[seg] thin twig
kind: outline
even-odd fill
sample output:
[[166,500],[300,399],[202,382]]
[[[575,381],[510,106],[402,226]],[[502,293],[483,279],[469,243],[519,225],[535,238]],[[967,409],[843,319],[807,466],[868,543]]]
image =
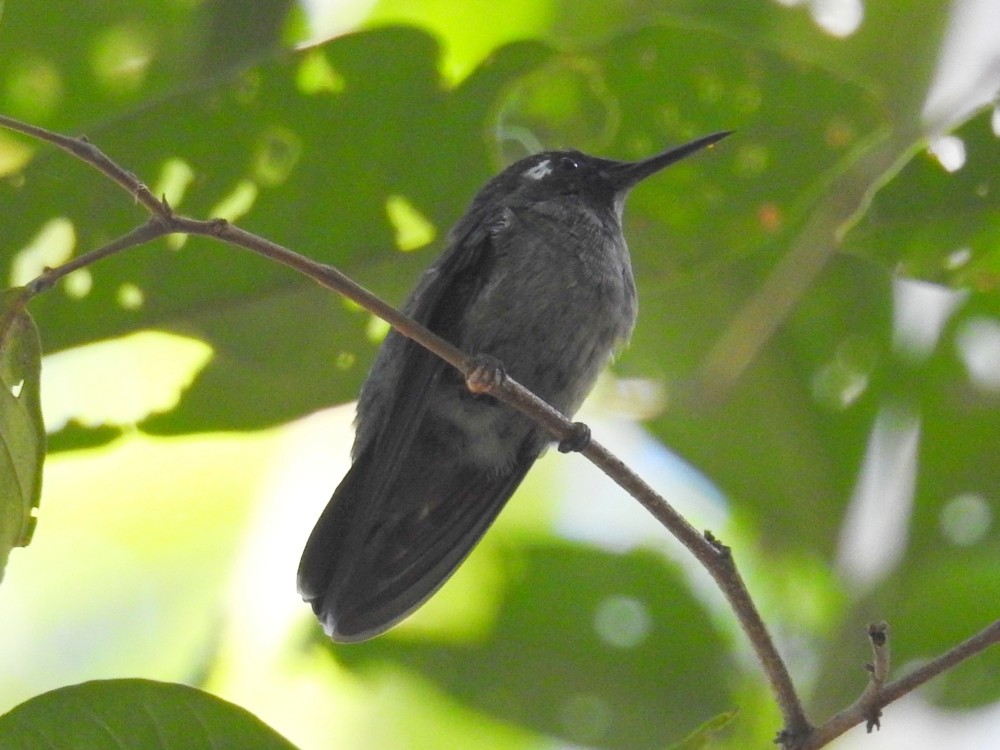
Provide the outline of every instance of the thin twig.
[[45,269],[41,274],[26,285],[28,292],[32,296],[45,291],[53,286],[70,273],[90,265],[102,259],[126,249],[144,244],[174,231],[165,220],[154,217],[148,221],[105,245],[70,260],[58,266]]
[[888,633],[888,624],[884,622],[868,624],[867,633],[873,653],[873,662],[865,666],[870,675],[868,684],[858,700],[859,705],[867,711],[866,728],[869,733],[874,729],[880,729],[881,710],[879,706],[881,692],[888,677],[890,665],[890,653]]
[[76,138],[67,136],[36,126],[21,122],[0,114],[0,125],[9,129],[54,145],[95,168],[131,194],[133,198],[155,216],[170,216],[171,210],[165,201],[158,200],[145,185],[133,173],[126,171],[84,137]]
[[1000,643],[1000,620],[997,620],[976,634],[903,677],[885,686],[882,691],[883,705],[898,699],[935,677],[952,668],[964,660],[981,652],[987,648]]
[[[879,659],[885,658],[884,668],[888,669],[888,647],[887,632],[883,656],[879,657],[879,650],[876,646],[876,639],[870,636],[875,654],[871,680],[860,698],[853,704],[813,730],[806,740],[797,746],[795,750],[818,750],[858,724],[877,721],[880,709],[910,693],[931,679],[951,669],[963,661],[1000,642],[1000,619],[979,632],[898,680],[873,688],[872,683],[880,670]],[[869,725],[869,730],[878,723]]]

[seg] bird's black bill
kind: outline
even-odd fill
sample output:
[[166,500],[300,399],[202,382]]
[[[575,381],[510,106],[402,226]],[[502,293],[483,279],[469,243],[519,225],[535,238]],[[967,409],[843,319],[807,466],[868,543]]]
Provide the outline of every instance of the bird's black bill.
[[722,131],[699,138],[646,159],[634,162],[620,162],[607,169],[606,175],[619,193],[626,191],[647,177],[701,150],[714,144],[730,135],[734,131]]

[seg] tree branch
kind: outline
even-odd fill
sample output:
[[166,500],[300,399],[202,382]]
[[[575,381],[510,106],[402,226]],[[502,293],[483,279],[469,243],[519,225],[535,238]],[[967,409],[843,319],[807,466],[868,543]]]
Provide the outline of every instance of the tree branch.
[[[871,682],[857,702],[815,730],[809,723],[788,672],[740,576],[729,549],[708,532],[701,534],[635,472],[595,440],[589,440],[580,452],[649,510],[704,566],[725,595],[760,662],[783,715],[784,727],[777,740],[787,748],[806,750],[821,747],[851,727],[866,720],[876,727],[880,708],[916,688],[925,681],[1000,640],[1000,621],[904,678],[888,685],[883,684],[888,670],[888,652],[885,627],[873,625],[868,631],[875,651]],[[124,189],[152,216],[148,222],[108,244],[43,273],[27,286],[32,295],[45,290],[69,273],[118,252],[170,233],[183,233],[208,237],[251,251],[289,267],[362,306],[461,371],[468,380],[481,364],[481,359],[467,354],[406,316],[333,267],[316,262],[285,247],[221,220],[198,220],[176,214],[165,200],[157,199],[135,175],[123,169],[85,138],[71,138],[0,115],[0,125],[53,144],[93,167]],[[531,417],[555,439],[571,446],[586,428],[571,421],[508,376],[494,382],[475,380],[476,386]]]
[[[223,220],[197,220],[175,214],[165,200],[158,200],[134,174],[122,168],[85,138],[71,138],[0,116],[0,124],[55,145],[98,170],[130,194],[153,216],[148,223],[110,244],[45,273],[32,286],[40,292],[67,273],[137,243],[135,239],[175,232],[204,236],[242,247],[300,272],[325,287],[351,299],[458,369],[468,379],[481,364],[481,358],[472,357],[406,316],[333,267],[315,261],[264,238],[241,229]],[[704,565],[725,595],[759,659],[782,712],[787,736],[795,738],[808,734],[810,727],[788,672],[736,568],[730,550],[709,534],[701,535],[667,501],[596,440],[589,440],[581,453],[641,503],[663,525]],[[486,391],[532,418],[558,441],[570,444],[581,435],[581,425],[572,422],[513,379],[505,376],[486,386]]]
[[33,296],[47,290],[73,272],[126,249],[144,244],[174,231],[165,220],[154,217],[148,221],[105,245],[70,260],[59,266],[45,269],[41,274],[26,285],[29,295]]
[[869,732],[874,728],[880,728],[879,720],[882,708],[911,692],[931,679],[947,671],[963,661],[1000,642],[1000,619],[979,632],[905,676],[888,684],[884,683],[888,670],[889,657],[888,630],[885,623],[869,626],[868,634],[872,644],[874,659],[873,664],[869,665],[870,681],[857,701],[814,730],[795,750],[815,750],[825,746],[856,725],[865,722]]

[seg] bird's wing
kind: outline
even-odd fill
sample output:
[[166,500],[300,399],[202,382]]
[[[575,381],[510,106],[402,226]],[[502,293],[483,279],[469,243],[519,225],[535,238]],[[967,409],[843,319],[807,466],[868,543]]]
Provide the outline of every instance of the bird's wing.
[[[466,466],[444,472],[436,471],[432,457],[420,456],[419,446],[406,457],[405,465],[396,473],[396,479],[380,497],[365,496],[364,478],[381,468],[366,455],[360,456],[334,496],[317,528],[330,539],[342,539],[347,534],[359,534],[361,544],[348,543],[345,547],[354,547],[353,559],[338,561],[321,595],[310,602],[329,635],[337,641],[360,641],[382,633],[428,599],[450,576],[484,534],[533,463],[537,454],[529,453],[502,473]],[[360,506],[370,500],[381,501],[386,513],[384,520],[353,527],[351,516],[358,519]]]
[[[379,390],[392,403],[379,409],[379,422],[356,452],[355,461],[320,518],[307,543],[299,567],[299,590],[336,640],[361,640],[384,631],[429,597],[445,581],[486,530],[536,458],[530,450],[504,473],[467,467],[439,471],[427,447],[414,442],[426,410],[429,394],[446,374],[448,365],[410,340],[394,341],[394,356],[400,357],[394,381]],[[406,307],[408,314],[446,338],[454,340],[469,302],[489,277],[494,253],[489,231],[483,227],[457,239],[424,276]]]

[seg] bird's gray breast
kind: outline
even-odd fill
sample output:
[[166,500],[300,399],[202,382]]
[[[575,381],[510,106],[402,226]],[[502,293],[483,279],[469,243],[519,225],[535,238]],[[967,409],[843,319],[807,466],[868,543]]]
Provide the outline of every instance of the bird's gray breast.
[[492,275],[471,305],[463,328],[462,345],[465,351],[490,353],[502,361],[510,375],[569,416],[575,412],[614,351],[630,336],[636,316],[636,295],[628,253],[617,215],[610,212],[600,213],[584,205],[550,201],[519,209],[505,207],[490,227],[495,258]]

